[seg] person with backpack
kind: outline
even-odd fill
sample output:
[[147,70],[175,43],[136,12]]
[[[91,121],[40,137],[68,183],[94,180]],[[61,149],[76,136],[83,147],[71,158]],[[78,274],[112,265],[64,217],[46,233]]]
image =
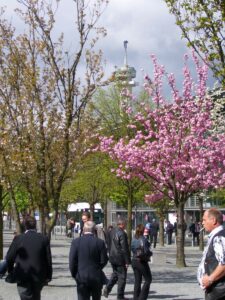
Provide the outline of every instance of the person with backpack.
[[[134,295],[133,300],[146,300],[148,297],[151,281],[152,283],[152,276],[150,268],[148,263],[152,254],[149,241],[143,235],[144,231],[144,227],[143,224],[139,224],[136,228],[135,235],[131,243],[131,250],[133,254],[132,262],[132,266],[134,273],[135,280],[134,287]],[[141,288],[142,281],[142,277],[145,280],[143,285]]]

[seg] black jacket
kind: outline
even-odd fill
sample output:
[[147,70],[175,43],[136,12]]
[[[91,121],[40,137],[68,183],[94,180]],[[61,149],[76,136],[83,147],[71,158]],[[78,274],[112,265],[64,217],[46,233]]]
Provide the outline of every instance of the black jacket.
[[138,239],[134,237],[131,242],[131,250],[133,254],[133,259],[138,259],[137,256],[137,249],[141,249],[139,248],[143,247],[143,251],[145,254],[146,261],[149,261],[149,259],[152,255],[152,253],[150,249],[150,244],[147,238],[146,238],[142,236]]
[[26,283],[29,282],[46,283],[52,279],[52,260],[49,239],[45,236],[33,230],[30,230],[22,234],[15,237],[7,253],[6,258],[9,273],[13,271],[17,282],[21,283],[22,282]]
[[75,278],[78,283],[90,283],[97,282],[103,283],[104,279],[104,274],[102,270],[107,263],[108,259],[106,247],[104,241],[98,238],[92,234],[85,234],[78,238],[73,240],[71,245],[69,257],[69,266],[72,277]]
[[130,251],[129,249],[127,235],[125,231],[118,227],[119,228],[114,228],[110,231],[109,236],[109,246],[108,244],[109,250],[109,260],[112,264],[119,265],[123,265],[130,264],[131,260],[130,259]]

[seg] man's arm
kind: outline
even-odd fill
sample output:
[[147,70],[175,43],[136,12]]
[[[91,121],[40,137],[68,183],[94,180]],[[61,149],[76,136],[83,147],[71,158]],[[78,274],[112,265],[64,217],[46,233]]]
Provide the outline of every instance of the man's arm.
[[202,286],[203,284],[204,288],[206,288],[210,287],[212,284],[220,279],[225,276],[225,265],[218,265],[211,275],[204,275],[202,279]]
[[128,242],[127,235],[124,231],[120,238],[120,243],[123,254],[124,254],[125,262],[127,266],[129,265],[131,261],[130,260],[130,252]]
[[69,256],[69,267],[71,274],[74,279],[76,278],[76,276],[78,269],[78,243],[80,239],[81,238],[77,238],[72,241]]
[[104,241],[100,240],[101,241],[100,250],[100,260],[101,268],[103,269],[107,263],[108,262],[108,258],[107,251]]
[[12,272],[14,265],[15,260],[17,252],[17,245],[18,239],[21,237],[17,236],[13,239],[13,240],[7,252],[6,257],[8,271],[9,273]]
[[221,236],[218,236],[214,238],[213,245],[215,253],[215,255],[218,261],[218,265],[213,272],[209,275],[204,275],[202,279],[202,283],[205,288],[207,288],[220,279],[225,276],[225,250],[224,252],[225,246],[225,237]]

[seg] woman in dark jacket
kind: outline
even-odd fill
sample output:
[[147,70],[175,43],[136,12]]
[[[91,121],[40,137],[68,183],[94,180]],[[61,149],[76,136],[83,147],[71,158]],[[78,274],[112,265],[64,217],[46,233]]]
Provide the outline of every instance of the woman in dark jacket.
[[[144,227],[142,224],[138,224],[140,225],[137,225],[135,235],[131,243],[131,250],[133,254],[132,262],[132,266],[134,273],[135,280],[134,287],[134,296],[133,300],[146,300],[148,297],[151,281],[152,283],[152,276],[150,268],[148,262],[150,259],[151,254],[149,241],[143,236],[144,231]],[[143,250],[144,254],[141,258],[140,253],[141,248]],[[141,286],[142,282],[142,278],[143,276],[145,281],[142,287]]]

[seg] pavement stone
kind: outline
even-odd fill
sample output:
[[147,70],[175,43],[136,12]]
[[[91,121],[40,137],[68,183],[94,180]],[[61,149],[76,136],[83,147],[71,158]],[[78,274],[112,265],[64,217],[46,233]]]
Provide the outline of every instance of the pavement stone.
[[[204,300],[204,294],[197,283],[196,276],[197,268],[202,254],[197,247],[193,247],[190,245],[185,247],[185,252],[187,267],[183,268],[177,268],[175,264],[176,260],[176,245],[166,245],[162,247],[157,244],[157,246],[153,251],[153,258],[150,264],[153,280],[151,285],[148,299],[169,300]],[[63,236],[54,236],[51,241],[51,245],[53,261],[53,279],[48,286],[44,287],[42,291],[42,300],[77,300],[77,296],[75,283],[70,274],[68,264],[68,258],[71,241],[71,239]],[[7,284],[3,278],[0,282],[0,300],[15,300],[19,299],[16,284]],[[129,266],[125,294],[128,299],[133,299],[133,292],[134,278],[132,268]],[[7,250],[13,237],[13,232],[9,231],[4,231],[4,254]],[[117,299],[116,295],[117,289],[117,285],[115,285],[107,300],[113,300]],[[104,270],[107,276],[109,277],[111,273],[111,267],[108,263]],[[102,295],[102,299],[105,299]]]

